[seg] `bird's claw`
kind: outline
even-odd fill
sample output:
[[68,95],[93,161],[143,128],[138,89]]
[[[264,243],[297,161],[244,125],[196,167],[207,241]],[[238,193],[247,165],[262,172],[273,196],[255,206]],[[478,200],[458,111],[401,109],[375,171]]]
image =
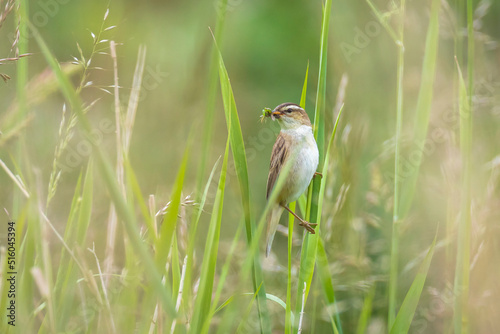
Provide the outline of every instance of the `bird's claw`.
[[315,231],[313,227],[311,226],[315,226],[318,224],[316,223],[311,223],[307,222],[303,221],[305,222],[300,222],[299,225],[304,227],[306,230],[312,234],[315,234]]
[[315,172],[313,176],[313,177],[317,176],[321,176],[319,177],[323,178],[323,174],[318,172]]

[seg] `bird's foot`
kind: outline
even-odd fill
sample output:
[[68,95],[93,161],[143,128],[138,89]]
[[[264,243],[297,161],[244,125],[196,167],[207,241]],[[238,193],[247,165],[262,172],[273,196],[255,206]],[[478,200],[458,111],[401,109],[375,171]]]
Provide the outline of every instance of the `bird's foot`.
[[315,226],[318,224],[316,223],[310,223],[306,221],[301,218],[291,210],[290,210],[288,206],[284,205],[282,205],[283,207],[299,220],[299,225],[302,226],[308,231],[312,234],[315,234],[315,231],[313,227],[311,226]]
[[310,223],[306,221],[300,221],[299,225],[304,227],[306,230],[312,234],[315,234],[315,230],[314,230],[313,226],[317,226],[317,223]]
[[313,177],[318,176],[320,176],[322,179],[323,175],[324,174],[317,172],[315,172],[313,176]]

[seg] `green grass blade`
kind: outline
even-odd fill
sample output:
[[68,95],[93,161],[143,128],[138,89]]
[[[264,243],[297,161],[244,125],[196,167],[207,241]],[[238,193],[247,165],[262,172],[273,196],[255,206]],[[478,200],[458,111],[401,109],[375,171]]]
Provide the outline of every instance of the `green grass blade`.
[[[66,225],[64,236],[64,241],[69,245],[74,244],[75,232],[75,224],[77,216],[79,211],[80,203],[80,195],[82,184],[82,172],[80,172],[75,189],[70,208],[69,215]],[[67,263],[69,255],[64,247],[61,254],[61,259],[59,263],[59,267],[57,275],[57,280],[55,285],[56,291],[60,291],[61,278],[67,276],[69,264]]]
[[327,304],[327,309],[331,322],[332,328],[335,334],[339,334],[339,331],[335,322],[331,313],[330,315],[331,306],[333,306],[335,302],[335,297],[333,285],[331,279],[331,275],[329,269],[329,264],[328,260],[324,246],[323,241],[320,239],[318,243],[317,260],[317,268],[323,291]]
[[[268,293],[267,295],[266,293],[266,298],[271,301],[274,301],[284,309],[286,310],[286,303],[280,298],[274,295]],[[225,302],[215,309],[215,313],[220,311],[230,304],[234,299],[235,301],[235,296],[230,296]],[[241,295],[250,295],[255,296],[255,293],[244,293]],[[293,312],[292,315],[292,322],[294,318]]]
[[177,300],[177,295],[179,291],[181,272],[179,260],[179,252],[178,245],[177,236],[174,232],[173,239],[173,241],[171,250],[171,254],[172,286],[172,296],[173,300]]
[[[328,168],[330,159],[331,151],[333,147],[333,143],[335,138],[338,126],[343,109],[343,104],[338,113],[331,136],[330,136],[326,152],[322,169],[323,171],[323,175],[321,181],[320,194],[318,204],[318,212],[321,212],[323,202],[324,194],[326,187],[326,182],[328,174]],[[320,221],[321,215],[318,215],[318,224]]]
[[[368,4],[372,10],[375,16],[396,44],[401,44],[402,42],[394,30],[389,24],[385,18],[384,16],[370,0],[366,0]],[[400,6],[404,8],[404,5]]]
[[186,267],[188,268],[186,271],[185,278],[183,298],[184,307],[190,309],[193,300],[191,287],[193,267],[194,265],[193,263],[194,251],[198,226],[206,201],[209,189],[214,175],[220,160],[219,158],[213,167],[208,179],[206,183],[204,191],[199,203],[200,203],[193,222],[192,223],[189,228],[188,244],[187,251],[187,260]]
[[[27,106],[28,92],[26,88],[29,76],[28,69],[28,58],[21,58],[16,62],[17,70],[17,75],[16,96],[18,103],[17,115],[15,115],[16,123],[20,124],[24,120],[28,110]],[[17,48],[20,54],[28,53],[29,39],[24,36],[28,36],[28,27],[27,23],[29,19],[29,0],[20,0],[16,8],[18,19],[18,29],[19,36],[22,36],[17,43]],[[13,214],[17,215],[22,204],[23,196],[18,188],[14,188],[13,199]],[[19,162],[23,161],[22,149],[23,141],[19,141],[17,144],[17,157]]]
[[[422,160],[429,122],[434,85],[438,49],[439,27],[439,13],[441,4],[439,0],[433,0],[431,6],[431,15],[427,33],[425,51],[422,69],[421,83],[417,102],[413,144],[409,152],[416,157],[412,159],[412,167],[406,176],[401,175],[399,167],[400,153],[399,136],[397,138],[395,168],[395,187],[393,215],[393,226],[391,242],[391,258],[389,288],[389,300],[388,321],[389,327],[394,323],[397,298],[397,286],[399,242],[399,224],[407,215],[414,198],[419,171]],[[404,58],[401,47],[398,59],[398,98],[397,135],[399,135],[402,120],[402,74]],[[403,35],[403,22],[400,27],[401,39]]]
[[[87,232],[91,219],[93,191],[93,170],[91,161],[89,161],[85,177],[83,183],[83,187],[80,194],[81,173],[78,181],[71,206],[69,217],[65,233],[64,240],[68,246],[72,248],[75,244],[82,249],[84,249]],[[55,289],[55,297],[58,303],[56,303],[58,316],[56,320],[58,328],[62,328],[64,319],[68,319],[70,315],[75,296],[74,292],[76,287],[76,282],[80,269],[77,271],[75,267],[75,262],[68,252],[63,248],[58,274],[56,278]]]
[[[29,270],[35,265],[36,253],[36,243],[40,234],[35,232],[37,223],[32,219],[33,215],[31,205],[26,207],[26,215],[21,218],[26,220],[27,229],[21,245],[18,260],[23,264],[19,269],[19,284],[17,287],[19,300],[33,300],[34,294],[34,288],[35,284],[32,276]],[[23,319],[23,321],[19,323],[19,332],[24,333],[30,333],[34,332],[34,320],[32,307],[27,303],[20,303],[19,305],[17,317],[19,319]]]
[[394,180],[393,218],[392,221],[391,247],[389,282],[389,296],[388,323],[390,327],[394,322],[396,314],[397,291],[398,281],[399,243],[400,217],[399,213],[400,209],[400,192],[401,188],[400,173],[401,145],[401,134],[403,118],[403,87],[404,65],[404,23],[406,6],[405,5],[406,1],[402,0],[400,5],[398,54],[397,75],[397,106],[395,144]]
[[[212,141],[214,126],[214,114],[218,84],[219,66],[219,52],[215,44],[211,52],[210,64],[208,78],[208,87],[207,100],[203,131],[203,135],[201,155],[201,159],[198,171],[197,180],[197,193],[200,192],[209,155]],[[227,4],[228,0],[221,0],[216,3],[217,19],[214,34],[214,39],[221,45],[224,26],[227,10]]]
[[308,82],[309,62],[308,62],[306,70],[305,78],[304,80],[303,87],[301,95],[300,104],[299,104],[304,110],[306,107],[307,87],[308,83]]
[[[313,198],[313,203],[311,203],[311,213],[317,212],[315,221],[311,217],[311,222],[314,222],[318,224],[316,230],[319,232],[313,235],[307,233],[304,239],[303,246],[301,252],[301,263],[299,275],[299,286],[303,286],[304,281],[306,284],[305,301],[307,301],[308,293],[309,293],[314,271],[315,263],[317,256],[318,243],[320,238],[319,234],[321,223],[321,214],[328,172],[329,159],[337,129],[343,109],[343,105],[339,111],[333,130],[330,137],[325,155],[321,166],[321,161],[318,169],[323,173],[322,179],[317,177],[312,181],[314,182],[319,181],[320,185],[319,191],[316,197],[316,203],[314,203],[314,195]],[[302,289],[298,289],[297,294],[297,300],[301,300],[302,296]],[[296,302],[296,312],[299,312],[300,305]]]
[[410,288],[396,317],[394,324],[389,332],[392,334],[408,333],[412,320],[420,298],[431,262],[434,252],[437,236],[437,232],[434,240]]
[[[319,154],[319,172],[322,172],[324,157],[324,119],[326,94],[327,56],[330,17],[332,1],[327,0],[323,9],[320,49],[320,62],[318,84],[316,99],[314,126],[313,132],[318,146]],[[310,287],[314,270],[316,256],[320,218],[321,213],[318,209],[319,194],[321,186],[321,180],[318,178],[314,178],[310,187],[308,198],[308,208],[307,210],[310,214],[308,218],[311,223],[318,223],[317,229],[318,233],[313,235],[307,233],[304,240],[301,252],[301,259],[297,297],[297,301],[302,299],[302,287],[306,281],[306,291],[304,301],[306,303]],[[299,314],[301,305],[297,302],[296,305],[296,314]]]
[[302,195],[297,201],[299,208],[302,213],[307,216],[307,197],[308,193],[306,193]]
[[220,234],[225,187],[227,170],[227,166],[229,151],[229,137],[226,144],[225,153],[216,196],[213,207],[202,264],[199,288],[196,300],[190,329],[190,333],[200,333],[205,321],[209,322],[211,315],[211,302],[213,287],[217,258]]
[[424,147],[428,129],[434,85],[438,48],[439,26],[439,13],[441,4],[441,0],[433,0],[431,6],[430,22],[427,33],[420,88],[417,102],[413,144],[411,147],[410,152],[416,156],[412,159],[412,170],[402,179],[399,219],[404,219],[410,209],[414,196],[420,167],[422,160]]
[[155,222],[155,217],[151,214],[144,198],[138,181],[135,172],[132,167],[128,158],[125,158],[124,161],[126,181],[127,183],[127,192],[129,195],[133,195],[131,202],[135,199],[136,200],[141,212],[144,219],[145,224],[148,230],[149,239],[153,241],[156,239],[154,226]]
[[[245,149],[242,133],[233,93],[227,71],[224,64],[222,57],[219,50],[219,74],[224,107],[230,142],[235,167],[240,188],[244,213],[247,238],[248,245],[251,245],[254,237],[255,223],[252,219],[250,205],[250,189],[249,185],[247,163]],[[261,333],[271,333],[271,324],[267,308],[265,290],[260,261],[258,254],[253,254],[253,267],[252,278],[254,291],[258,291],[257,300]]]
[[252,306],[257,296],[261,286],[259,286],[256,292],[252,294],[252,298],[251,300],[246,307],[244,312],[242,316],[240,316],[239,321],[240,321],[238,326],[235,332],[236,334],[240,333],[244,333],[241,329],[243,325],[247,323],[247,320],[252,308]]
[[222,268],[217,287],[212,303],[211,311],[210,312],[211,316],[206,318],[201,333],[209,333],[209,327],[210,323],[208,320],[212,318],[214,314],[218,312],[221,308],[217,307],[219,300],[225,286],[226,279],[228,275],[230,267],[231,262],[236,250],[243,227],[243,223],[240,223],[234,237],[230,248],[224,264]]
[[165,266],[172,242],[172,238],[176,228],[178,218],[178,214],[181,202],[182,191],[187,165],[189,153],[189,143],[176,176],[168,209],[164,217],[163,222],[159,230],[158,238],[156,244],[156,249],[155,260],[159,271],[164,270]]
[[[467,91],[464,79],[458,63],[457,67],[459,83],[460,146],[462,158],[461,210],[458,230],[457,251],[457,257],[455,273],[454,292],[455,299],[454,304],[454,324],[456,333],[468,333],[468,310],[470,266],[471,230],[471,162],[472,138],[472,100],[469,99],[472,93]],[[473,66],[470,62],[467,66]]]
[[[252,295],[252,299],[249,305],[247,306],[246,311],[240,322],[240,324],[237,330],[236,329],[236,333],[241,333],[242,331],[240,329],[243,324],[246,323],[249,313],[251,309],[251,306],[255,299],[256,295],[255,293],[245,293],[242,295]],[[277,296],[267,293],[266,296],[267,299],[276,303],[286,310],[287,306],[285,302]],[[219,309],[219,310],[228,305],[234,298],[229,298]],[[292,321],[294,320],[294,316],[292,312]]]
[[372,307],[376,289],[376,284],[374,284],[365,298],[360,316],[358,320],[357,330],[356,333],[359,334],[365,334],[368,324],[368,322],[372,315]]
[[[172,259],[176,256],[178,261],[178,254],[175,256],[176,251],[174,243],[174,234],[176,230],[178,217],[181,201],[182,192],[187,166],[191,143],[191,136],[190,134],[186,149],[174,183],[167,211],[163,218],[163,222],[158,232],[158,237],[155,243],[155,261],[157,270],[164,275],[168,274],[165,271],[169,253]],[[170,267],[173,272],[173,281],[171,285],[167,275],[165,277],[163,286],[169,293],[169,298],[172,305],[176,302],[173,296],[176,293],[170,293],[172,290],[171,286],[179,285],[179,276],[176,277],[175,269],[175,261],[171,260]],[[168,327],[173,319],[169,318],[167,320]],[[149,290],[150,295],[155,290]]]
[[[276,296],[268,293],[267,292],[266,297],[267,299],[275,302],[279,305],[285,310],[286,310],[286,304],[283,300]],[[293,318],[293,313],[292,316]]]
[[[286,307],[285,328],[285,333],[291,333],[293,320],[292,319],[291,290],[292,282],[292,257],[293,235],[293,231],[294,221],[295,217],[291,214],[289,214],[288,221],[288,268],[287,291]],[[309,63],[308,61],[300,102],[300,106],[305,109],[307,93],[308,76],[309,68]],[[294,213],[296,208],[296,203],[294,202],[289,204],[289,207]],[[305,210],[301,211],[305,213]]]
[[93,188],[93,174],[92,161],[90,160],[88,164],[87,170],[83,186],[79,215],[76,227],[76,240],[79,246],[83,247],[85,242],[87,232],[89,224],[90,224],[92,208]]
[[[254,267],[254,258],[258,256],[259,246],[259,241],[267,224],[267,220],[266,218],[270,210],[272,205],[277,199],[279,193],[283,187],[287,176],[291,168],[291,163],[286,163],[283,168],[270,195],[266,205],[259,220],[251,243],[248,247],[247,254],[240,271],[238,289],[241,290],[248,280]],[[220,326],[219,325],[218,333],[226,333],[230,331],[231,326],[237,315],[239,309],[235,307],[235,308],[229,310],[225,313]],[[287,161],[293,160],[292,158]],[[258,288],[260,291],[260,285]]]
[[[27,112],[27,95],[26,86],[28,82],[28,58],[20,58],[16,63],[17,67],[17,85],[16,90],[17,100],[19,104],[18,115],[18,120],[22,120],[25,116]],[[17,47],[19,54],[23,54],[28,53],[28,49],[29,39],[24,36],[28,36],[28,26],[27,24],[29,16],[29,4],[28,0],[18,1],[17,13],[19,18],[18,32],[21,37],[17,43]]]
[[[286,303],[285,330],[285,334],[292,333],[292,315],[291,294],[292,282],[293,278],[292,273],[292,258],[293,236],[293,230],[295,217],[291,214],[289,214],[288,221],[288,269],[287,284]],[[292,212],[295,212],[296,202],[294,202],[289,204],[289,207]]]
[[153,288],[156,292],[166,310],[170,315],[175,316],[175,308],[169,291],[163,287],[160,275],[152,258],[151,254],[141,239],[136,219],[123,196],[114,171],[101,148],[95,141],[91,134],[92,128],[88,119],[85,115],[82,106],[82,102],[68,78],[63,72],[57,61],[36,28],[32,24],[30,26],[33,36],[39,46],[41,52],[44,56],[47,62],[55,74],[61,91],[73,110],[76,114],[83,133],[91,145],[103,180],[109,192],[115,206],[118,216],[124,224],[125,229],[137,254],[142,260]]
[[[330,278],[330,274],[328,266],[328,261],[325,250],[322,244],[321,238],[318,238],[317,257],[317,265],[324,292],[326,299],[329,304],[334,304],[335,301],[333,285]],[[323,176],[321,180],[321,184],[318,207],[318,211],[322,213],[322,208],[328,173],[328,168],[331,151],[333,147],[334,138],[335,138],[338,126],[343,109],[343,104],[340,109],[331,135],[328,144],[323,167]],[[342,329],[340,325],[340,319],[337,317],[337,324],[331,322],[335,333],[342,333]],[[310,280],[309,285],[312,280],[312,275]]]

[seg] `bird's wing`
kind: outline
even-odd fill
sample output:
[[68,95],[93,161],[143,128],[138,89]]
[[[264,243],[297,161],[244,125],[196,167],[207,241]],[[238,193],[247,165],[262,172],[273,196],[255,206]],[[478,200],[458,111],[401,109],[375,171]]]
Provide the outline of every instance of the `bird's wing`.
[[285,139],[285,135],[281,132],[280,132],[273,147],[271,156],[270,167],[267,184],[267,193],[266,198],[270,198],[269,197],[279,175],[279,173],[289,155],[289,149]]

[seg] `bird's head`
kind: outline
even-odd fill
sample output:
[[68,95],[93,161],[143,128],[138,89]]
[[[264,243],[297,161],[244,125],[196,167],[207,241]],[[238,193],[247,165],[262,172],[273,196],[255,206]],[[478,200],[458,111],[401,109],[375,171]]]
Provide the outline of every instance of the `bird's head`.
[[307,114],[303,108],[296,104],[292,103],[283,103],[278,106],[272,111],[271,115],[273,119],[277,119],[282,129],[285,130],[297,128],[303,125],[311,126],[310,120]]

